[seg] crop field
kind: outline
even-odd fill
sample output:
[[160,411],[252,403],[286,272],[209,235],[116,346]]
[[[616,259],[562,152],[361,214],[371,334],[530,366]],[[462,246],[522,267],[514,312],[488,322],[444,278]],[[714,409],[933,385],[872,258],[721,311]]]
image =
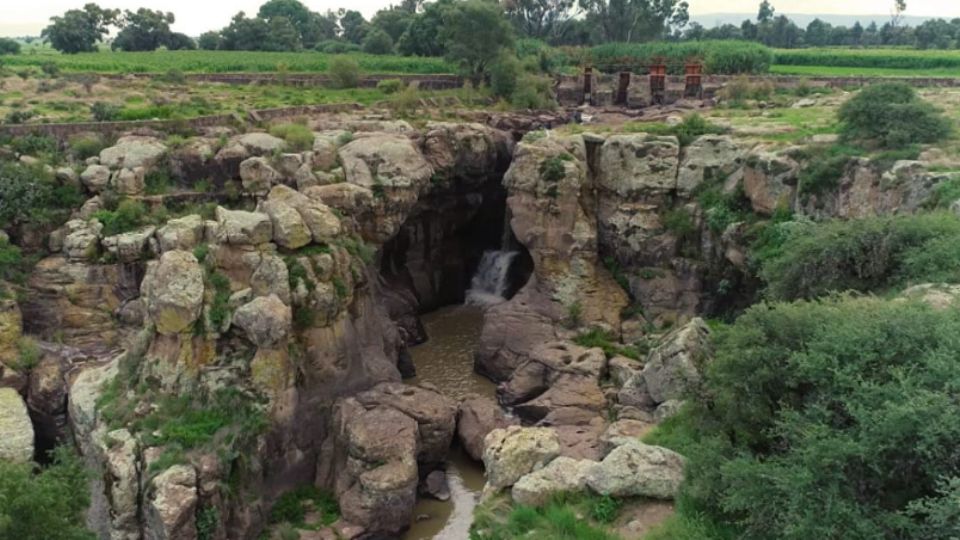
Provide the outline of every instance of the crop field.
[[[173,51],[160,50],[151,52],[131,52],[105,51],[67,55],[54,52],[36,52],[4,57],[3,64],[13,69],[29,67],[39,67],[49,63],[56,64],[62,71],[113,73],[160,73],[176,70],[187,73],[268,72],[284,71],[293,72],[325,72],[333,55],[315,52],[208,51]],[[438,74],[455,72],[455,68],[441,58],[354,54],[349,54],[359,65],[364,72],[383,74]]]
[[774,65],[772,69],[773,73],[807,75],[867,76],[960,76],[960,50],[923,50],[890,48],[874,49],[831,48],[812,48],[808,49],[779,49],[775,51]]

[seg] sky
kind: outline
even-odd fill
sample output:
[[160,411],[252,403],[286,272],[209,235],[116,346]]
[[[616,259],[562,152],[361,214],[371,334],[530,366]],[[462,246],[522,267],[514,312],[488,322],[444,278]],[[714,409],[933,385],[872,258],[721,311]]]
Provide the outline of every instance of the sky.
[[[225,27],[235,13],[242,10],[254,15],[264,0],[236,0],[228,2],[204,0],[100,0],[99,4],[104,7],[127,9],[146,7],[174,12],[177,20],[173,26],[174,30],[195,36],[205,31]],[[50,17],[81,6],[89,0],[0,0],[0,36],[38,35]],[[772,0],[778,13],[864,15],[882,15],[890,12],[894,0]],[[698,15],[714,13],[736,13],[755,14],[760,0],[688,0],[691,14]],[[906,15],[919,16],[960,17],[960,2],[953,0],[909,0]],[[369,18],[378,10],[390,4],[390,0],[304,0],[305,4],[315,12],[342,7],[359,10]]]

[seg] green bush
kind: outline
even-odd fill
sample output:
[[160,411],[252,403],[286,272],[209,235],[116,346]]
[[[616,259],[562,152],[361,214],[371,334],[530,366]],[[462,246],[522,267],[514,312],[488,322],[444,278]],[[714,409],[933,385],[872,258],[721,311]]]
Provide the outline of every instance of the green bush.
[[363,53],[378,55],[386,55],[394,53],[394,44],[392,39],[386,32],[381,29],[375,29],[368,33],[363,42],[362,49]]
[[960,282],[960,220],[948,212],[935,212],[929,214],[880,217],[818,223],[797,224],[789,231],[777,256],[771,258],[763,264],[760,274],[767,284],[767,295],[777,299],[814,298],[831,291],[880,291],[919,282]]
[[510,99],[512,105],[516,108],[521,109],[544,110],[552,110],[556,108],[556,102],[553,95],[551,78],[527,74],[522,76],[518,79],[516,88],[513,93]]
[[651,134],[669,136],[676,136],[681,146],[687,146],[700,136],[708,134],[721,134],[726,132],[727,130],[710,122],[697,113],[686,115],[681,123],[674,125],[670,125],[662,123],[641,123],[635,124],[631,127]]
[[510,100],[513,95],[517,87],[518,76],[521,74],[521,68],[519,60],[514,55],[503,52],[498,58],[490,67],[490,88],[496,97]]
[[315,137],[312,131],[306,125],[297,123],[285,123],[272,126],[270,130],[271,135],[284,139],[287,144],[287,149],[291,151],[303,151],[312,149]]
[[121,200],[116,210],[101,210],[96,212],[94,216],[103,226],[102,232],[104,236],[110,236],[131,231],[146,224],[148,216],[147,210],[142,202],[130,199]]
[[0,538],[19,539],[69,540],[93,540],[97,537],[85,528],[85,512],[89,502],[88,476],[79,459],[63,446],[53,452],[53,464],[36,473],[30,464],[21,464],[0,460]]
[[320,512],[320,523],[325,526],[333,523],[341,516],[336,499],[330,494],[311,485],[299,487],[280,496],[274,504],[270,513],[270,522],[275,524],[284,522],[296,525],[304,525],[307,508],[304,503],[311,503],[314,510]]
[[113,104],[98,101],[91,105],[91,114],[94,121],[100,122],[117,121],[120,117],[121,111],[121,107]]
[[342,54],[360,51],[360,46],[356,44],[348,42],[336,40],[326,40],[319,43],[315,46],[315,50],[322,53],[331,54]]
[[12,55],[19,54],[21,50],[21,46],[19,42],[9,38],[0,38],[0,56],[5,55]]
[[70,152],[76,160],[83,161],[91,157],[98,156],[103,149],[107,147],[106,143],[100,136],[94,135],[83,135],[70,138],[68,146]]
[[78,188],[74,185],[58,183],[49,172],[40,167],[29,167],[18,163],[0,162],[0,229],[7,229],[14,226],[39,226],[56,225],[67,219],[71,211],[82,203],[84,199]]
[[773,54],[772,50],[758,43],[732,40],[706,40],[702,41],[674,42],[662,41],[642,43],[608,43],[592,47],[589,51],[590,62],[602,71],[613,71],[628,70],[643,74],[657,59],[663,59],[668,67],[668,72],[672,74],[682,74],[684,64],[691,58],[699,58],[703,60],[706,73],[721,74],[766,73],[773,62]]
[[617,538],[614,534],[610,533],[582,516],[591,514],[591,501],[585,501],[573,495],[559,495],[541,508],[520,505],[511,508],[498,499],[487,502],[477,510],[470,532],[470,540],[515,540],[530,539],[613,540]]
[[960,439],[960,415],[956,415],[956,392],[960,379],[954,360],[960,355],[960,311],[938,310],[917,303],[842,296],[819,301],[759,305],[750,309],[730,327],[716,331],[716,355],[705,373],[702,390],[694,396],[691,409],[678,420],[686,424],[687,479],[682,491],[699,510],[742,529],[736,538],[753,539],[867,538],[908,539],[947,538],[956,533],[956,480],[960,464],[955,442]]
[[394,94],[398,92],[404,88],[404,84],[402,80],[398,79],[385,79],[377,82],[377,89],[385,94],[390,95]]
[[842,105],[838,112],[838,118],[842,122],[841,137],[845,140],[871,143],[883,148],[897,148],[912,144],[937,142],[949,136],[952,129],[950,122],[934,107],[918,97],[912,87],[905,83],[896,82],[873,85],[865,88]]
[[327,72],[334,87],[343,89],[348,88],[354,88],[358,86],[361,74],[359,64],[352,58],[339,56],[332,59],[329,64]]

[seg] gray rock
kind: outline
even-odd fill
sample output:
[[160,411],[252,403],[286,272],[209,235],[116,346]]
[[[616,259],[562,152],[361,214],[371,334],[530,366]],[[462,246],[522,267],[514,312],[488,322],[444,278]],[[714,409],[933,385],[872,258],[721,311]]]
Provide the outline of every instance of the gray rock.
[[166,146],[156,139],[151,137],[133,136],[127,136],[119,139],[115,146],[104,149],[100,154],[100,164],[110,168],[123,168],[133,169],[139,167],[150,167],[157,163],[162,156],[167,152]]
[[587,475],[587,485],[598,494],[619,497],[646,497],[660,499],[671,499],[675,497],[683,480],[684,458],[675,452],[658,446],[651,446],[632,439],[614,449],[597,465],[591,468]]
[[253,155],[260,156],[266,156],[283,150],[286,146],[286,142],[282,139],[273,136],[267,133],[258,132],[243,134],[237,138],[237,142]]
[[34,450],[34,430],[25,403],[17,391],[12,388],[0,388],[0,460],[4,460],[22,463],[30,462],[33,458]]
[[175,465],[152,479],[154,489],[144,506],[145,521],[144,536],[145,540],[193,540],[197,539],[196,510],[198,501],[196,472],[192,467],[185,465]]
[[494,493],[503,488],[512,486],[524,476],[545,466],[560,454],[560,443],[556,432],[549,428],[525,428],[517,426],[511,426],[505,429],[496,429],[485,437],[483,460],[486,470],[487,482],[484,493]]
[[282,177],[270,164],[266,158],[260,157],[253,157],[243,161],[240,165],[240,177],[244,191],[257,194],[266,194],[273,185],[281,181]]
[[512,487],[511,494],[515,503],[532,506],[543,506],[555,495],[565,493],[573,493],[583,490],[586,485],[588,472],[598,463],[590,460],[578,460],[567,457],[561,456],[553,460],[543,468],[526,475],[519,479]]
[[170,220],[156,232],[161,252],[176,250],[182,250],[187,251],[192,250],[204,240],[204,222],[200,215],[189,215],[183,217]]
[[104,238],[102,244],[105,250],[114,257],[118,262],[128,263],[138,261],[149,257],[154,254],[151,245],[156,227],[151,225],[129,232]]
[[152,261],[148,264],[146,273],[141,285],[141,296],[145,304],[149,318],[155,324],[158,333],[168,335],[189,331],[200,314],[204,296],[204,288],[203,271],[194,255],[190,252],[174,250],[163,253],[158,261]]
[[292,315],[290,307],[285,304],[275,295],[259,297],[237,309],[233,316],[233,324],[244,330],[249,339],[259,347],[272,347],[276,345],[288,335],[292,326]]
[[272,222],[269,216],[262,213],[237,210],[230,210],[217,206],[216,215],[219,226],[219,234],[227,243],[241,245],[257,245],[269,242],[273,239],[273,229]]
[[103,165],[95,164],[87,167],[80,176],[80,180],[90,193],[99,193],[109,185],[110,181],[111,173],[109,168]]

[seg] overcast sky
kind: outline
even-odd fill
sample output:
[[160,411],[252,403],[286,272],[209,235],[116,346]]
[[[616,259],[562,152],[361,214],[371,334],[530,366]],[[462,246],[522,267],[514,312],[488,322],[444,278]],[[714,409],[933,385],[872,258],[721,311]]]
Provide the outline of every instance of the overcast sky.
[[[222,28],[236,12],[243,10],[249,14],[255,13],[264,0],[239,0],[228,2],[217,2],[210,0],[107,0],[99,2],[104,7],[127,9],[146,7],[174,12],[176,16],[175,30],[195,36],[207,30]],[[90,0],[0,0],[0,36],[38,35],[50,17],[80,6]],[[890,13],[893,0],[772,0],[777,12],[786,13],[875,15]],[[689,0],[691,14],[728,13],[755,13],[760,0]],[[921,16],[960,17],[960,3],[956,0],[908,0],[907,15]],[[379,9],[388,5],[391,0],[305,0],[305,4],[316,11],[346,7],[359,10],[369,18]]]

